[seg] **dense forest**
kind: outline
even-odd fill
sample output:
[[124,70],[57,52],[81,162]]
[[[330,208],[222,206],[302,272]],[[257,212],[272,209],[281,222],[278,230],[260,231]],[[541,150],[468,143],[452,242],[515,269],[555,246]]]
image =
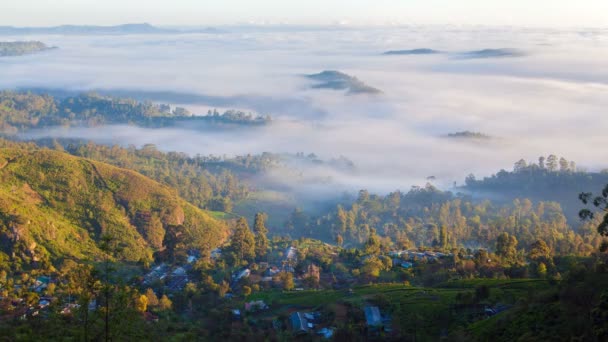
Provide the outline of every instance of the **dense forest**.
[[106,124],[131,124],[146,127],[162,127],[177,126],[193,129],[202,129],[209,125],[248,126],[256,126],[268,124],[272,121],[269,116],[262,117],[238,111],[229,110],[221,114],[215,110],[209,112],[205,115],[194,115],[184,108],[180,107],[173,108],[166,104],[155,104],[148,102],[139,102],[135,100],[126,98],[116,98],[90,93],[62,98],[57,98],[47,94],[38,94],[26,92],[1,91],[0,96],[0,132],[6,134],[15,133],[29,129],[53,126],[98,126]]
[[469,175],[465,180],[465,184],[461,187],[456,188],[456,190],[469,194],[476,198],[490,198],[499,202],[510,202],[517,198],[528,198],[534,201],[552,201],[559,202],[569,222],[574,224],[578,219],[578,212],[581,208],[581,203],[578,199],[578,194],[582,192],[592,192],[602,188],[608,183],[608,173],[604,170],[597,172],[589,172],[576,166],[576,162],[554,155],[539,157],[537,163],[526,161],[522,159],[514,163],[513,171],[502,170],[491,176],[478,179],[473,175]]
[[[313,153],[206,156],[161,151],[154,145],[120,147],[69,139],[22,142],[0,139],[0,335],[12,340],[328,340],[460,341],[565,340],[604,341],[608,336],[605,323],[608,316],[606,216],[608,174],[585,172],[568,160],[551,155],[534,163],[518,160],[513,169],[479,180],[472,175],[451,193],[429,185],[382,195],[363,190],[312,210],[286,206],[282,198],[274,198],[275,210],[263,213],[257,198],[278,186],[261,180],[278,170],[303,173],[313,165],[353,172],[357,167],[346,158],[322,160]],[[125,123],[164,125],[176,117],[187,118],[190,114],[179,108],[89,95],[59,99],[46,95],[4,92],[0,97],[3,127],[9,131],[54,125]],[[258,120],[239,112],[209,113],[207,120],[234,120]],[[584,219],[577,215],[585,207]]]
[[16,56],[20,56],[34,53],[51,49],[54,49],[51,47],[49,47],[43,43],[38,41],[17,41],[13,42],[0,42],[0,57]]

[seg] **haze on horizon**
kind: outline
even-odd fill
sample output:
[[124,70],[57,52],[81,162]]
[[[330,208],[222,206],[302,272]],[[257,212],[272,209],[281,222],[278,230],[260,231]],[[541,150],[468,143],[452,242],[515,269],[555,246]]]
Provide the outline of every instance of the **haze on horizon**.
[[175,1],[153,0],[61,0],[57,1],[37,0],[4,0],[0,6],[0,24],[16,26],[49,26],[67,24],[92,25],[111,25],[146,22],[158,25],[202,25],[230,25],[247,23],[300,24],[316,25],[339,24],[367,25],[418,24],[497,25],[543,27],[605,27],[608,23],[608,2],[601,0],[582,0],[574,2],[569,0],[488,0],[484,1],[472,0],[326,0],[293,1],[273,0],[225,0],[219,1],[179,0]]

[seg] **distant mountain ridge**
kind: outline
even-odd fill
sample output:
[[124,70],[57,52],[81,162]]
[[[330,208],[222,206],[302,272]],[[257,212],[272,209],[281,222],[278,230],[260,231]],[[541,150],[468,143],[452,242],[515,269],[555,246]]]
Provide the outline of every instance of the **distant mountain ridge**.
[[417,48],[419,49],[399,50],[390,50],[383,53],[383,55],[419,55],[438,54],[442,52],[437,50],[426,48]]
[[190,33],[219,33],[222,31],[212,28],[208,28],[184,30],[157,27],[147,23],[134,23],[130,24],[126,24],[111,26],[79,25],[65,25],[49,27],[26,27],[0,26],[0,35],[47,34],[78,35],[111,35],[134,34],[167,34]]
[[511,48],[501,48],[497,49],[485,49],[467,52],[459,54],[459,58],[469,59],[488,58],[497,58],[516,57],[520,57],[525,56],[524,52],[520,50]]

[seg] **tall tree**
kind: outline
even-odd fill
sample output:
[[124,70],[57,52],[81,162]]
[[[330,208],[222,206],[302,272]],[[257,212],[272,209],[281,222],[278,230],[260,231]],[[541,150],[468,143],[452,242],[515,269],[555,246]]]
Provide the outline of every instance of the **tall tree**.
[[[597,232],[603,237],[608,237],[608,185],[606,185],[599,196],[594,197],[592,193],[581,193],[578,198],[586,205],[590,202],[604,214],[601,221],[597,227]],[[597,214],[588,209],[582,209],[579,213],[580,218],[583,220],[589,220],[593,219]],[[604,240],[600,247],[600,251],[603,252],[608,251],[608,240]]]
[[563,157],[562,156],[559,160],[560,170],[561,172],[565,172],[569,171],[569,162]]
[[259,212],[255,214],[254,222],[255,244],[255,253],[258,258],[262,258],[262,257],[266,256],[269,244],[267,236],[268,230],[265,226],[265,223],[267,216],[266,214]]
[[496,243],[496,254],[502,257],[508,261],[513,261],[517,254],[517,246],[518,242],[515,236],[511,236],[506,232],[502,232],[498,237]]
[[558,162],[557,156],[556,156],[552,154],[548,156],[546,162],[547,160],[547,167],[549,171],[553,171],[552,172],[557,170]]
[[525,160],[523,159],[521,159],[515,163],[514,166],[514,172],[520,172],[524,170],[527,166],[527,164]]
[[376,255],[380,253],[381,245],[380,239],[379,238],[376,233],[376,230],[372,228],[368,239],[364,245],[364,250],[365,254],[372,255]]
[[539,168],[541,169],[545,169],[545,158],[544,156],[540,156],[538,159],[539,163]]
[[247,222],[245,218],[241,216],[237,221],[234,233],[231,238],[230,247],[231,251],[237,256],[237,264],[244,260],[252,260],[255,256],[255,238],[249,227]]
[[445,225],[442,225],[440,230],[439,239],[440,246],[443,248],[446,248],[448,244],[448,236],[447,229]]

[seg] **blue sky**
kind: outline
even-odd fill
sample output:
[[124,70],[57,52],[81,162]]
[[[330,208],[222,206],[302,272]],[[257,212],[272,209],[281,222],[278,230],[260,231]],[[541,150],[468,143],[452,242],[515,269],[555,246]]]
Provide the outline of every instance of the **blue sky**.
[[340,22],[354,24],[471,24],[562,27],[567,26],[608,26],[608,0],[393,0],[0,0],[0,25],[38,26],[64,24],[115,24],[129,22],[148,22],[159,25],[215,25],[254,22],[262,22],[304,24],[324,24]]

